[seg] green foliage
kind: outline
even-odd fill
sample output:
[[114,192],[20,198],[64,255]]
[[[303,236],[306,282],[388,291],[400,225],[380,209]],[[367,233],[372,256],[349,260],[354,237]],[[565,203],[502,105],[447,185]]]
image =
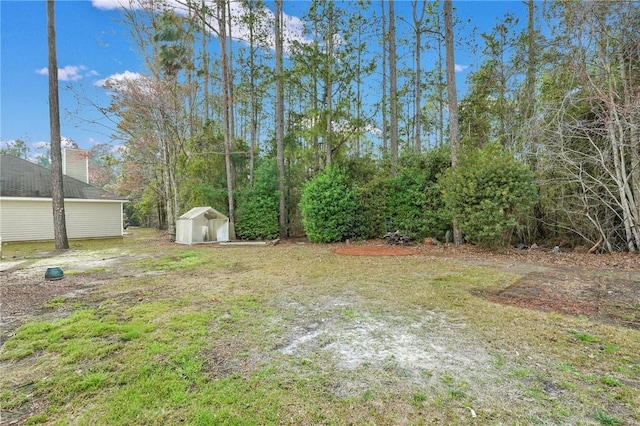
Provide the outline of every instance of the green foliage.
[[385,206],[385,197],[386,195],[384,183],[386,181],[382,178],[377,178],[367,183],[359,184],[354,185],[354,191],[358,203],[355,227],[357,236],[362,239],[373,238],[379,238],[384,235],[386,227],[386,220],[387,216]]
[[17,139],[12,141],[7,141],[4,148],[0,148],[0,154],[7,154],[12,155],[19,158],[27,159],[30,150],[28,146],[25,141],[20,139]]
[[450,165],[448,149],[434,149],[422,155],[406,151],[401,157],[396,177],[387,176],[369,180],[356,186],[359,202],[359,235],[365,238],[380,237],[386,232],[399,230],[407,232],[414,238],[435,237],[442,239],[450,227],[451,219],[444,205],[438,180],[438,175]]
[[201,206],[211,206],[225,213],[228,206],[227,194],[223,187],[216,187],[204,182],[195,182],[189,187],[184,189],[185,191],[183,204],[185,212],[194,207]]
[[126,224],[129,226],[141,226],[142,222],[141,217],[140,219],[140,214],[133,204],[134,203],[125,203],[123,206],[123,212]]
[[162,208],[157,194],[151,186],[147,186],[136,200],[132,202],[132,208],[131,212],[127,212],[128,218],[134,215],[140,218],[145,218],[147,222],[142,221],[141,225],[147,225],[155,215],[159,215],[159,210]]
[[[180,178],[180,205],[185,211],[197,206],[210,206],[222,212],[227,213],[228,205],[228,195],[226,189],[226,177],[224,171],[224,162],[221,156],[210,156],[205,154],[193,156],[186,162]],[[207,144],[217,146],[209,149],[223,149],[218,147],[219,141],[216,139],[208,139],[200,138],[190,142],[193,149],[205,149],[199,145]]]
[[387,195],[386,199],[388,231],[401,230],[407,231],[414,237],[423,238],[429,236],[443,239],[450,226],[451,220],[444,206],[438,181],[438,175],[450,165],[448,150],[444,149],[435,149],[424,155],[419,155],[412,153],[401,156],[397,177],[388,179],[387,186]]
[[236,234],[240,239],[257,240],[265,240],[277,238],[280,232],[278,218],[279,202],[277,174],[277,165],[275,159],[266,159],[255,170],[253,188],[238,193],[238,206],[236,210]]
[[357,202],[357,212],[354,224],[355,236],[362,239],[373,238],[378,238],[384,234],[385,224],[385,209],[380,207],[384,205],[385,194],[383,183],[384,179],[378,175],[384,171],[369,157],[353,157],[346,160],[344,165],[349,181],[352,185]]
[[354,191],[350,187],[345,172],[335,166],[329,166],[321,173],[308,182],[304,188],[300,204],[305,232],[310,241],[324,243],[340,241],[355,236],[354,228],[357,209],[357,204]]
[[455,224],[460,228],[470,242],[491,247],[500,247],[508,244],[513,232],[522,218],[527,215],[535,202],[536,190],[532,173],[509,154],[500,150],[498,144],[489,144],[484,148],[462,155],[458,165],[447,172],[442,180],[442,190],[443,198]]

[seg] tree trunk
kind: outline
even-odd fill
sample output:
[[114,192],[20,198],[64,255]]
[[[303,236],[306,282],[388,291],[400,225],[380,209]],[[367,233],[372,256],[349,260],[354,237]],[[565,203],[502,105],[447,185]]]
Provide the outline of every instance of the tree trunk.
[[385,0],[381,0],[382,15],[381,13],[382,21],[382,94],[381,104],[382,116],[382,149],[384,154],[387,154],[388,144],[388,125],[387,118],[388,120],[387,109],[387,53],[388,55],[387,42],[388,36],[386,32],[386,23]]
[[[442,63],[443,65],[442,56],[442,41],[441,37],[438,37],[438,42],[437,46],[438,54],[438,103],[439,121],[437,125],[438,136],[437,137],[437,146],[439,147],[444,145],[444,112],[445,106],[443,92],[443,70]],[[440,16],[438,13],[437,18],[437,28],[440,33],[441,30],[441,23]]]
[[54,0],[47,0],[47,28],[49,84],[49,99],[51,162],[52,196],[52,201],[55,247],[57,249],[68,249],[69,245],[67,236],[65,210],[64,205],[64,197],[62,165],[60,119],[59,106],[58,72],[56,46],[55,15],[55,5]]
[[415,64],[416,68],[415,75],[416,82],[415,89],[415,103],[414,110],[415,118],[415,149],[419,155],[421,152],[421,137],[422,127],[421,100],[422,96],[421,89],[421,81],[422,77],[421,72],[421,58],[422,42],[421,44],[422,28],[426,7],[426,1],[424,0],[423,1],[422,9],[418,18],[417,4],[417,0],[412,0],[412,12],[415,34]]
[[[452,0],[444,0],[445,39],[446,61],[447,87],[449,109],[449,123],[452,167],[456,167],[459,151],[459,146],[460,140],[458,124],[458,114],[457,93],[455,75],[454,42],[452,10]],[[461,230],[454,224],[453,229],[453,239],[455,244],[461,244],[464,242]]]
[[220,50],[222,78],[223,96],[223,122],[224,144],[225,167],[227,184],[229,219],[232,230],[235,228],[235,216],[233,186],[233,175],[231,157],[230,153],[232,141],[232,132],[230,128],[230,106],[229,91],[230,77],[228,74],[229,68],[227,63],[228,59],[226,49],[226,9],[224,0],[218,0],[217,9],[218,16],[219,34],[218,34]]
[[[229,116],[230,138],[232,152],[236,147],[235,128],[235,110],[234,87],[233,53],[232,19],[231,12],[231,0],[227,0],[228,22],[228,28],[229,32],[228,39],[228,52],[227,56],[228,58],[227,62],[228,68],[227,75],[228,77],[227,86],[229,94]],[[235,178],[235,169],[234,171],[234,180]]]
[[333,46],[334,42],[333,15],[333,1],[328,1],[328,30],[326,36],[326,69],[325,92],[326,122],[325,136],[326,154],[326,166],[330,165],[332,161],[333,146],[332,135],[332,123],[333,119],[332,108],[333,84],[332,76],[333,70]]
[[284,141],[284,91],[283,68],[283,0],[275,0],[275,27],[276,61],[276,136],[278,177],[279,199],[279,218],[280,236],[284,238],[287,234],[287,226],[285,182]]
[[162,169],[163,173],[164,191],[165,204],[167,223],[167,230],[169,234],[174,235],[175,233],[175,213],[173,206],[172,184],[171,171],[171,163],[169,149],[168,145],[169,143],[164,137],[162,141],[163,168]]
[[394,0],[389,0],[389,63],[390,85],[390,140],[391,162],[391,176],[396,176],[397,172],[399,144],[398,137],[398,110],[397,87],[397,63],[395,37],[396,39]]
[[[203,12],[201,14],[202,26],[201,43],[202,55],[203,65],[202,63],[204,82],[203,81],[204,103],[205,107],[204,110],[204,122],[208,123],[210,116],[211,103],[209,97],[209,58],[207,50],[207,39],[208,35],[207,33],[206,14]],[[200,8],[203,11],[205,10],[205,0],[201,0]]]
[[255,156],[257,145],[258,113],[258,100],[257,102],[255,75],[256,75],[255,62],[255,42],[254,29],[255,23],[252,17],[249,27],[249,79],[250,101],[250,146],[249,169],[249,181],[250,187],[253,187],[254,181]]

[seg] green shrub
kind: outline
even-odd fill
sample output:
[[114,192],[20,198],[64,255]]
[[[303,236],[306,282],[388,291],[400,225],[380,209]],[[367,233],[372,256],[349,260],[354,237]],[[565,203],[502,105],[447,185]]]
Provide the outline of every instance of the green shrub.
[[279,197],[277,177],[277,166],[274,159],[266,159],[255,170],[253,188],[238,193],[238,207],[236,211],[236,234],[238,238],[252,240],[269,240],[277,238],[280,232],[278,219],[279,203]]
[[451,219],[443,202],[438,178],[439,174],[450,165],[448,149],[433,149],[421,155],[413,152],[404,152],[399,161],[398,172],[395,177],[383,176],[356,186],[359,203],[359,225],[358,230],[363,238],[380,237],[386,232],[400,231],[407,232],[415,239],[420,239],[428,236],[442,239],[451,226]]
[[361,239],[380,238],[384,235],[386,228],[386,223],[387,217],[385,205],[385,201],[386,193],[384,184],[386,180],[378,178],[366,183],[356,184],[354,188],[354,192],[357,200],[357,212],[354,226],[356,236]]
[[469,152],[461,156],[459,164],[446,173],[441,181],[443,198],[454,222],[462,231],[469,242],[491,247],[502,247],[509,243],[512,235],[520,220],[529,213],[535,201],[536,193],[533,175],[526,167],[518,162],[509,154],[501,151],[497,144],[490,144],[479,150]]
[[329,166],[322,172],[309,181],[304,188],[300,204],[304,229],[309,241],[325,243],[339,241],[356,236],[354,227],[357,210],[357,205],[354,193],[350,187],[345,173],[336,166]]
[[407,153],[401,157],[397,177],[388,179],[386,204],[387,210],[387,231],[403,230],[408,232],[413,238],[436,237],[442,239],[451,226],[451,220],[443,202],[438,177],[440,173],[449,167],[450,161],[448,150],[442,149],[434,149],[422,155],[414,153]]

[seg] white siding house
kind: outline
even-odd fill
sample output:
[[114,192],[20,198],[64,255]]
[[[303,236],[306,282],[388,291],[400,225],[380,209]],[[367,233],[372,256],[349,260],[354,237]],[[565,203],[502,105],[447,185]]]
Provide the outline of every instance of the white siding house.
[[[0,237],[2,242],[41,240],[50,240],[54,239],[50,170],[40,166],[10,155],[0,155]],[[123,222],[122,207],[126,199],[114,195],[82,181],[65,175],[63,181],[67,234],[69,239],[118,237],[123,235]]]

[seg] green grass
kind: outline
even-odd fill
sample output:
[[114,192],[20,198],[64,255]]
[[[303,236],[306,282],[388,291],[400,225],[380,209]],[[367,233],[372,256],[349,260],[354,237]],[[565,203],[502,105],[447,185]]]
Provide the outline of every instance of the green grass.
[[[0,402],[6,415],[25,424],[131,425],[146,424],[226,425],[319,424],[594,424],[632,424],[640,422],[638,375],[640,371],[640,341],[638,331],[599,324],[590,320],[499,305],[472,295],[471,291],[509,286],[518,276],[497,273],[489,269],[413,256],[398,258],[343,257],[332,253],[328,246],[286,245],[271,247],[243,247],[207,248],[164,245],[157,254],[127,266],[128,273],[103,284],[79,301],[58,297],[45,304],[51,309],[27,322],[3,345],[1,353]],[[378,338],[382,345],[360,357],[372,357],[357,365],[349,364],[349,351],[357,354]],[[146,251],[147,240],[127,243],[131,249]],[[138,275],[139,270],[163,270],[163,275]]]
[[64,297],[58,296],[45,303],[45,307],[49,308],[54,309],[61,306],[65,304],[66,299]]
[[600,342],[600,339],[598,337],[590,335],[590,334],[578,331],[573,329],[569,329],[568,332],[571,335],[581,342],[586,343]]
[[211,262],[213,261],[205,257],[202,252],[192,251],[178,251],[177,253],[171,256],[167,256],[157,259],[150,259],[139,262],[138,264],[144,271],[155,271],[159,270],[166,271],[170,271],[186,269],[193,269]]
[[602,410],[597,410],[594,414],[594,418],[598,423],[602,425],[613,426],[617,426],[622,424],[622,421],[610,415],[604,411]]
[[[55,246],[53,241],[30,241],[26,242],[2,242],[2,259],[13,258],[28,258],[55,250]],[[93,239],[81,240],[69,240],[69,245],[71,250],[102,250],[116,246],[128,246],[137,243],[125,238],[116,237],[116,238]],[[139,230],[140,234],[151,237],[157,234],[152,230]]]

